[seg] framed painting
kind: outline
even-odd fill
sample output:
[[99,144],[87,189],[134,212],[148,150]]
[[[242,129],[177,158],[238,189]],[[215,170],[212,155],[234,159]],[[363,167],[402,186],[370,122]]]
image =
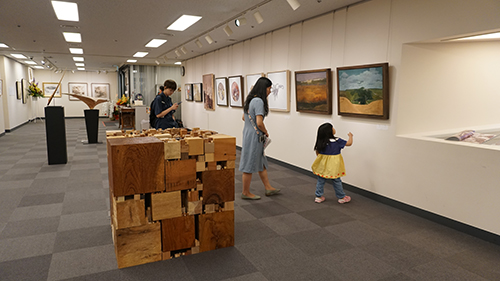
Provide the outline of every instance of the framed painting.
[[16,81],[16,96],[18,100],[21,100],[22,98],[22,86],[21,81]]
[[245,95],[248,95],[259,78],[264,76],[264,74],[263,73],[260,73],[256,74],[250,74],[246,76],[246,91]]
[[23,78],[21,81],[22,93],[22,103],[25,104],[27,103],[28,97],[28,84],[27,80]]
[[34,78],[33,70],[30,66],[28,69],[28,81],[31,82],[35,79]]
[[194,83],[193,86],[193,91],[192,89],[193,97],[195,102],[202,102],[203,100],[203,94],[202,96],[203,90],[203,84],[201,83]]
[[290,73],[289,69],[284,71],[270,72],[267,73],[267,77],[272,81],[271,93],[268,97],[268,103],[270,111],[275,111],[290,112]]
[[228,78],[228,85],[230,92],[229,97],[231,107],[243,107],[243,103],[244,99],[242,91],[244,85],[243,82],[243,77],[241,76],[232,76]]
[[214,74],[206,74],[204,75],[203,76],[203,90],[204,104],[204,108],[207,110],[215,110],[215,103],[214,90],[215,78]]
[[184,88],[185,95],[185,99],[188,101],[193,101],[193,85],[191,84],[185,84],[185,90]]
[[91,97],[95,98],[108,99],[109,99],[110,89],[110,84],[108,83],[92,83],[91,86]]
[[300,112],[320,114],[324,114],[328,115],[332,114],[332,93],[331,68],[314,70],[304,71],[296,71],[295,74],[296,100],[296,110]]
[[[78,95],[85,96],[89,96],[88,93],[88,88],[87,83],[83,83],[69,82],[68,85],[68,93]],[[70,101],[79,101],[79,99],[72,96],[68,96]]]
[[388,63],[373,64],[337,68],[337,93],[338,115],[354,117],[359,117],[383,119],[389,119],[389,82]]
[[0,98],[3,94],[3,80],[0,79]]
[[228,79],[225,77],[218,77],[220,78],[216,78],[215,82],[216,88],[216,95],[217,105],[222,106],[228,106],[228,90],[227,92],[228,86]]
[[57,92],[55,93],[54,97],[59,98],[61,97],[61,91],[60,87],[57,87],[58,85],[60,83],[54,82],[44,82],[43,85],[43,92],[44,98],[50,98],[56,89],[57,88]]

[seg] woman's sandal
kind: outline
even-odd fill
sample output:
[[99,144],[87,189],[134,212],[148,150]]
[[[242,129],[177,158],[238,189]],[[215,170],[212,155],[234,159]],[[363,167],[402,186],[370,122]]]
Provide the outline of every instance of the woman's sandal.
[[280,191],[280,189],[276,189],[272,190],[266,190],[265,193],[266,196],[271,196],[279,193]]
[[248,200],[257,200],[261,199],[261,197],[257,195],[254,195],[254,197],[250,197],[243,194],[241,195],[241,199]]

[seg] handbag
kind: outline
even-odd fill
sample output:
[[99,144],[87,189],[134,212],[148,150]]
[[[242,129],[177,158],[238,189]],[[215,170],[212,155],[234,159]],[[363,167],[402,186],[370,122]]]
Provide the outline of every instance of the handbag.
[[266,149],[269,145],[271,142],[271,138],[263,134],[260,134],[258,129],[257,129],[256,125],[253,120],[250,114],[248,114],[250,121],[256,132],[259,138],[259,142],[263,144],[263,148]]

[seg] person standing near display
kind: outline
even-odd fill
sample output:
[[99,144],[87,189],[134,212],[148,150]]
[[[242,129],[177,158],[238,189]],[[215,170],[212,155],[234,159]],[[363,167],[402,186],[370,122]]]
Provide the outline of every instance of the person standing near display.
[[252,173],[258,172],[265,189],[265,195],[269,196],[277,194],[280,190],[272,187],[268,178],[267,168],[268,164],[265,156],[263,143],[259,139],[260,135],[270,136],[264,123],[264,119],[267,115],[269,111],[267,97],[271,91],[272,81],[265,77],[261,77],[257,81],[247,97],[244,106],[244,113],[242,118],[244,122],[243,136],[241,156],[239,170],[243,172],[242,178],[243,188],[241,198],[247,200],[259,200],[261,197],[250,192],[250,185],[252,177]]
[[155,128],[158,129],[177,128],[178,126],[176,121],[173,115],[175,111],[179,105],[178,103],[172,103],[170,96],[174,93],[177,88],[176,82],[172,80],[166,80],[164,83],[163,93],[158,94],[155,99],[153,103],[153,108],[156,115]]

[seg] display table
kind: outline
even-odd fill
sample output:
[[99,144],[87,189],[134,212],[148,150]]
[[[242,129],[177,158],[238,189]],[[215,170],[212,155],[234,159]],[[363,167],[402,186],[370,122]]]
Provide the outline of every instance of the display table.
[[124,129],[128,128],[135,129],[135,110],[134,108],[126,107],[120,107],[119,113],[120,119],[120,129]]
[[123,268],[226,247],[234,246],[234,174],[236,154],[236,137],[195,129],[189,134],[186,129],[177,129],[159,130],[151,129],[147,131],[107,131],[108,167],[112,230],[118,267]]

